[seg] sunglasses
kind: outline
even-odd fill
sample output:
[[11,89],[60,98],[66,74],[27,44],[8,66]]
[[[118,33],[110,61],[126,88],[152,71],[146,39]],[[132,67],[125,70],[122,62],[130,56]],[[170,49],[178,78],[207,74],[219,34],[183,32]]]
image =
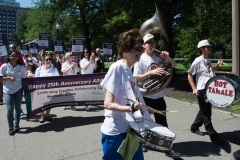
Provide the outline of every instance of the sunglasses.
[[54,59],[45,59],[45,61],[52,61]]
[[149,44],[155,44],[157,42],[155,41],[149,41],[145,43]]
[[136,46],[134,49],[139,52],[143,52],[144,48],[145,47],[140,46]]
[[12,55],[10,55],[10,57],[14,57],[15,58],[19,56],[20,55],[14,54]]
[[88,53],[88,51],[84,51],[84,53]]

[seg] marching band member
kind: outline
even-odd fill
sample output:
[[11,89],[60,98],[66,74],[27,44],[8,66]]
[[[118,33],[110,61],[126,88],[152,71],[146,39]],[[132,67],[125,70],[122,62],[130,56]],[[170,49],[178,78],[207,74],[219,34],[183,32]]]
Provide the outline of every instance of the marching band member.
[[[73,55],[69,52],[68,51],[65,55],[65,60],[66,60],[62,65],[61,72],[62,70],[63,76],[72,75],[76,75],[78,71],[78,64],[74,62],[72,62],[73,60]],[[76,107],[75,106],[71,106],[72,111],[73,110],[76,110]],[[66,106],[63,108],[66,109]]]
[[[0,71],[0,75],[4,77],[2,77],[3,85],[3,91],[4,95],[3,95],[7,108],[7,117],[9,129],[9,135],[13,135],[20,130],[19,125],[21,113],[21,105],[23,93],[22,84],[20,79],[25,78],[25,73],[26,71],[24,65],[19,61],[18,56],[19,58],[19,53],[16,51],[10,51],[8,54],[8,58],[7,63],[5,63],[1,66]],[[13,112],[15,108],[15,116],[14,118]],[[13,126],[13,121],[15,121],[15,123]]]
[[[171,64],[174,69],[176,65],[175,61],[171,58],[169,57],[169,53],[165,51],[162,51],[161,56],[160,54],[161,57],[154,55],[154,49],[156,45],[156,42],[153,35],[151,34],[146,34],[143,38],[144,42],[143,46],[145,50],[141,57],[139,62],[134,65],[134,77],[137,83],[141,83],[152,75],[160,75],[164,74],[164,68],[156,68],[157,64],[166,60],[168,60]],[[159,92],[151,95],[145,96],[143,97],[146,104],[147,105],[157,110],[166,111],[167,107],[164,98],[163,90]],[[168,127],[166,116],[160,114],[154,113],[154,115],[156,123],[160,124],[166,127]],[[180,154],[172,150],[165,152],[165,155],[174,158],[179,158]],[[143,145],[143,151],[146,152],[147,150]]]
[[[35,77],[44,77],[59,76],[59,73],[57,68],[52,65],[53,56],[50,54],[45,55],[47,56],[43,55],[43,61],[44,65],[37,68],[36,72],[35,73]],[[39,120],[40,123],[44,123],[46,119],[46,121],[50,121],[54,120],[50,117],[49,113],[50,115],[50,109],[48,109],[47,111],[46,109],[46,114],[44,118],[44,112],[41,112],[41,116]]]
[[[105,109],[104,114],[105,118],[104,122],[101,127],[102,137],[101,141],[102,141],[103,152],[104,154],[102,158],[103,160],[122,159],[121,155],[117,151],[126,136],[129,125],[129,123],[123,115],[127,112],[133,112],[140,109],[140,102],[133,103],[132,107],[127,106],[126,102],[124,98],[128,93],[128,91],[125,87],[128,82],[131,90],[137,91],[132,86],[137,86],[132,74],[130,67],[136,62],[138,62],[142,53],[143,48],[142,45],[143,41],[140,34],[139,30],[133,29],[119,35],[118,44],[118,53],[122,59],[112,64],[101,84],[105,92],[104,107]],[[132,159],[135,160],[144,160],[142,149],[140,144]],[[128,77],[129,81],[125,82],[124,75]]]
[[[203,40],[198,43],[197,49],[200,54],[200,56],[195,59],[190,68],[188,71],[188,80],[190,84],[193,91],[193,94],[197,96],[198,101],[199,105],[199,109],[200,109],[197,115],[195,120],[191,126],[191,132],[201,136],[204,136],[205,134],[199,130],[199,126],[200,127],[204,124],[206,130],[212,142],[218,145],[224,145],[223,141],[218,137],[218,133],[214,130],[211,120],[212,110],[211,104],[210,103],[206,103],[204,98],[206,90],[205,91],[205,86],[207,82],[210,78],[214,76],[214,72],[221,66],[223,65],[223,61],[218,61],[217,67],[213,68],[212,68],[211,64],[211,60],[208,58],[211,51],[211,45],[208,40]],[[194,81],[193,76],[196,75],[196,84],[195,86]]]

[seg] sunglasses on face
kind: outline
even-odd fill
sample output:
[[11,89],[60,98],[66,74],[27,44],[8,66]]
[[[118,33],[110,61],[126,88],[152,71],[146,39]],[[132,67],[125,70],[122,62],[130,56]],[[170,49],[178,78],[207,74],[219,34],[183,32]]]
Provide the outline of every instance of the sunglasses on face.
[[136,46],[134,49],[139,52],[143,52],[144,48],[145,47],[140,46]]
[[45,59],[45,61],[52,61],[54,59]]
[[146,43],[151,45],[156,43],[156,41],[150,41],[146,42]]
[[84,51],[84,53],[88,53],[88,51]]
[[12,54],[14,55],[10,55],[10,57],[14,57],[15,58],[19,56],[16,54]]

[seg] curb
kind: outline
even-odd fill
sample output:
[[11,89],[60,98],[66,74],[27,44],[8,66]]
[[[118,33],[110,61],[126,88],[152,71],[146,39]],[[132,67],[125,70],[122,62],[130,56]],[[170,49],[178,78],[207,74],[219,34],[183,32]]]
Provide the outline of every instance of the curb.
[[[222,113],[230,115],[237,118],[240,118],[240,114],[232,113],[234,112],[223,111],[218,109],[212,108],[213,111]],[[165,96],[163,97],[172,101],[180,102],[185,104],[192,105],[198,107],[198,105],[197,104],[193,104],[188,102],[185,102],[175,99]]]

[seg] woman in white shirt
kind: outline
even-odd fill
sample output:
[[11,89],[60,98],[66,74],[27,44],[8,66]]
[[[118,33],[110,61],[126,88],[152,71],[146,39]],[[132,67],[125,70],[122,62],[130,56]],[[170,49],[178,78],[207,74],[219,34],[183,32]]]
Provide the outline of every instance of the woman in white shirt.
[[[20,54],[16,51],[12,51],[8,53],[8,61],[1,66],[0,72],[0,76],[3,76],[2,80],[3,82],[3,88],[4,98],[7,108],[7,117],[9,128],[9,135],[13,135],[20,130],[19,125],[21,113],[21,105],[23,93],[22,84],[20,79],[25,78],[25,73],[26,71],[24,65],[21,64],[18,59],[19,55]],[[14,118],[13,112],[15,108],[15,116]],[[13,121],[15,121],[15,123],[13,126]]]
[[[81,74],[93,74],[94,71],[97,67],[97,61],[95,61],[95,56],[94,51],[91,55],[89,59],[89,53],[87,49],[84,49],[84,58],[80,61],[80,65],[82,70],[81,69]],[[89,110],[89,108],[87,105],[85,109],[88,110]]]
[[[52,65],[52,61],[53,59],[52,55],[49,55],[49,54],[44,57],[43,56],[43,61],[44,65],[37,68],[36,72],[35,73],[35,77],[44,77],[59,76],[59,73],[57,68]],[[41,116],[39,120],[40,123],[44,123],[46,119],[46,121],[52,121],[53,119],[49,116],[50,112],[50,109],[48,109],[47,111],[46,109],[46,114],[44,118],[44,112],[41,112]]]
[[89,53],[87,49],[84,49],[84,57],[81,61],[80,64],[82,71],[81,69],[81,74],[92,74],[94,70],[94,68],[95,70],[97,66],[95,60],[95,56],[94,52],[90,55],[90,59],[89,57]]
[[[102,86],[105,92],[104,107],[105,108],[104,113],[105,119],[103,124],[101,128],[102,136],[102,145],[104,154],[102,158],[104,160],[118,159],[121,160],[122,156],[117,151],[119,147],[125,138],[130,123],[126,120],[124,112],[134,112],[140,109],[140,103],[138,102],[132,104],[132,106],[128,106],[128,104],[123,97],[126,96],[129,90],[128,91],[126,87],[126,83],[130,83],[129,86],[132,87],[133,95],[135,95],[137,100],[141,95],[137,95],[136,89],[137,85],[134,79],[132,74],[131,67],[136,62],[138,62],[143,51],[143,40],[140,33],[138,29],[133,29],[119,35],[118,46],[118,52],[121,58],[120,60],[112,64],[109,70],[100,85]],[[133,160],[143,160],[143,154],[141,145],[140,144],[132,159]],[[124,77],[130,78],[128,82],[125,81]]]
[[[66,61],[62,64],[61,71],[63,74],[63,76],[72,75],[76,75],[78,71],[78,64],[74,62],[71,61],[73,61],[73,57],[72,53],[68,52],[65,55],[65,59]],[[76,110],[76,107],[75,106],[71,106],[72,111],[73,110]],[[66,109],[66,106],[63,108]]]

